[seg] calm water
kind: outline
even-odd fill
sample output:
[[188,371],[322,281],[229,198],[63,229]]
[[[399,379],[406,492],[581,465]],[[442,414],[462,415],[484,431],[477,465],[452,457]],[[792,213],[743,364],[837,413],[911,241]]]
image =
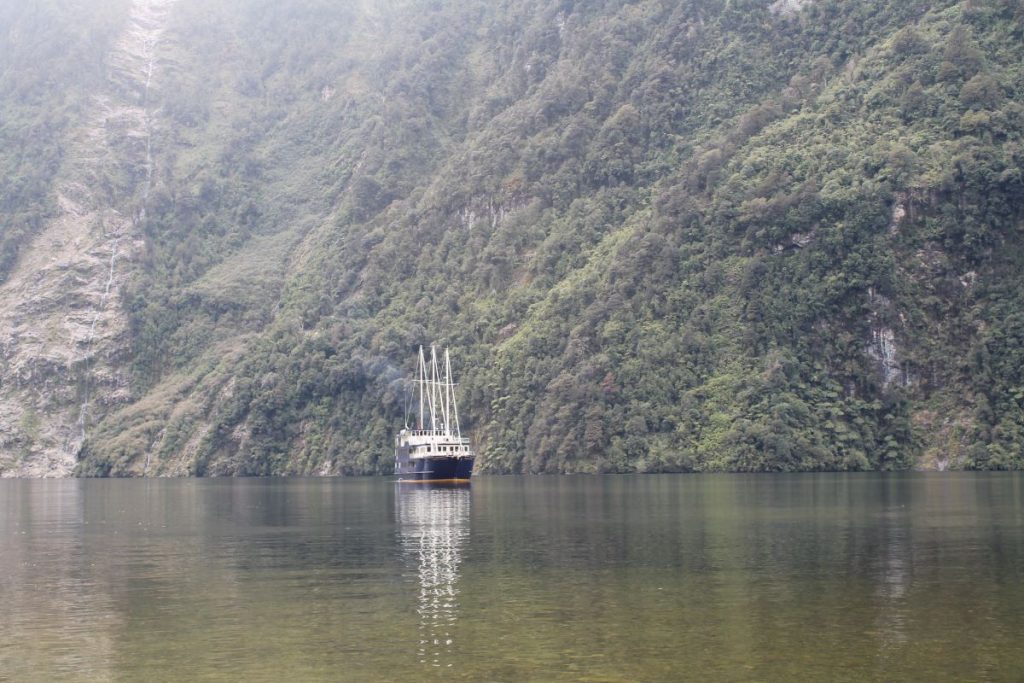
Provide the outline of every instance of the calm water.
[[304,480],[0,481],[0,680],[431,680],[566,681],[785,680],[1024,680],[1024,477],[1014,474],[694,476],[478,478],[469,489],[402,488],[384,479]]

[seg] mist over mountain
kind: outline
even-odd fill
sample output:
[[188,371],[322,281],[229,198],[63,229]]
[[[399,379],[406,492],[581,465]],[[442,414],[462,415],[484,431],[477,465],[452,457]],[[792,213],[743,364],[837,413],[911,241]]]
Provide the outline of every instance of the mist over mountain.
[[451,347],[464,430],[475,440],[482,472],[609,472],[1021,468],[1024,452],[1024,0],[654,0],[577,2],[573,0],[40,0],[0,4],[0,473],[5,476],[352,474],[389,472],[419,344]]

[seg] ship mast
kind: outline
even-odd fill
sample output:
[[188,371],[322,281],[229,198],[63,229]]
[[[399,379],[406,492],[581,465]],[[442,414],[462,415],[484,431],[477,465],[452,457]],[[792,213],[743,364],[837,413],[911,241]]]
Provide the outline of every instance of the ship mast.
[[438,417],[437,413],[442,410],[441,401],[438,384],[439,384],[435,347],[431,345],[430,361],[428,373],[429,377],[428,381],[429,385],[431,401],[431,430],[438,431]]
[[417,384],[419,384],[419,430],[427,429],[427,411],[429,411],[429,430],[434,431],[442,430],[448,434],[454,433],[457,437],[461,437],[454,383],[452,377],[449,349],[445,348],[443,375],[437,356],[436,347],[432,345],[428,362],[422,345],[419,350],[419,363]]
[[[427,382],[426,367],[423,347],[420,345],[419,354],[419,363],[417,384],[419,385],[419,400],[420,404],[419,419],[419,429],[424,431],[425,427],[424,402],[425,404],[425,386]],[[432,405],[430,406],[431,414],[433,411]]]
[[452,379],[449,350],[445,347],[445,361],[446,391],[450,396],[452,416],[454,420],[455,432],[457,438],[461,438],[457,408],[457,404],[455,396],[455,386]]

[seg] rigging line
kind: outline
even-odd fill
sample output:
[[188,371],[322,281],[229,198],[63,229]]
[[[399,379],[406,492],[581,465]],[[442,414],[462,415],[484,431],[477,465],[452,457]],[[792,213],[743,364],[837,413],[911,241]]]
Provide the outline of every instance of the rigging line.
[[403,380],[402,384],[403,388],[404,410],[404,425],[407,430],[409,426],[409,417],[412,401],[412,393],[407,382]]

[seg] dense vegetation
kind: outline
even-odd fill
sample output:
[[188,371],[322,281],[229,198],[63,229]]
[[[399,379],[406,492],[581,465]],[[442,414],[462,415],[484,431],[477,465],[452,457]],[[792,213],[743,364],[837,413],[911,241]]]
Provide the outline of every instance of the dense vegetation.
[[[391,471],[390,435],[400,423],[416,346],[433,342],[453,347],[463,413],[481,452],[480,469],[493,472],[737,471],[899,469],[911,467],[1018,468],[1024,465],[1024,105],[1024,4],[1019,0],[942,0],[770,3],[766,0],[419,2],[366,3],[179,0],[158,104],[157,179],[143,227],[147,251],[123,297],[132,328],[133,403],[114,411],[92,432],[82,455],[82,474],[127,474],[187,471],[198,475]],[[5,189],[17,213],[43,221],[46,209]]]

